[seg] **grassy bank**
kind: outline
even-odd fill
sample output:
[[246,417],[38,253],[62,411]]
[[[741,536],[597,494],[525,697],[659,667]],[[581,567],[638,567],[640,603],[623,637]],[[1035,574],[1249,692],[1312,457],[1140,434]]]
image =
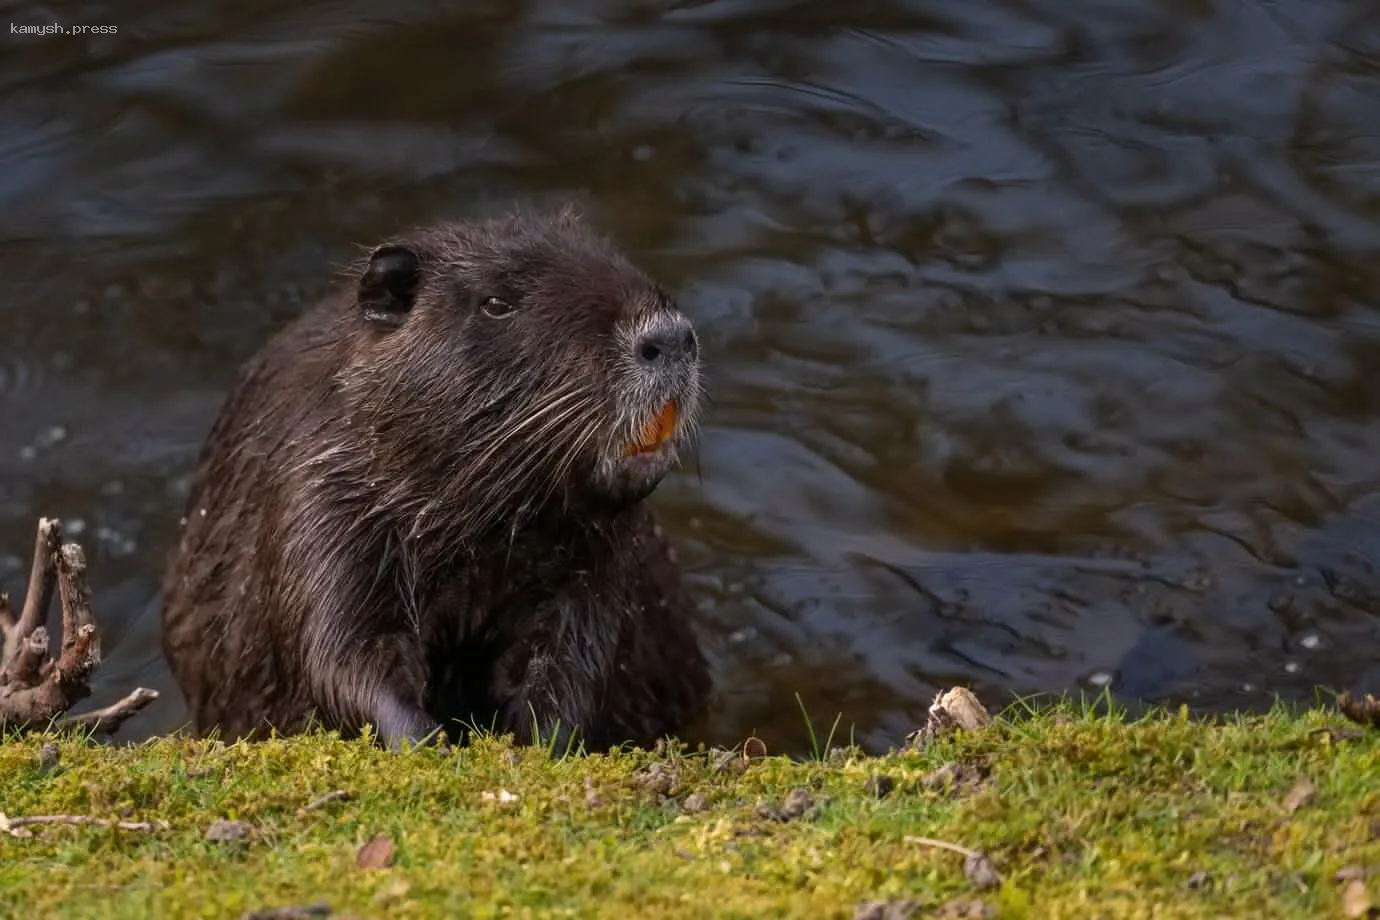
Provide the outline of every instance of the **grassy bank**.
[[396,755],[322,736],[231,747],[169,738],[134,747],[107,747],[36,737],[0,743],[0,809],[9,819],[58,814],[147,823],[147,827],[23,824],[0,833],[0,915],[8,917],[235,917],[263,909],[326,903],[333,917],[553,916],[670,917],[1342,917],[1361,909],[1362,885],[1380,893],[1380,881],[1347,881],[1380,866],[1380,732],[1363,732],[1333,713],[1272,714],[1211,726],[1169,713],[1134,722],[1068,707],[1030,718],[999,719],[981,733],[952,735],[918,751],[871,758],[840,752],[817,761],[669,750],[559,759],[487,738],[460,752],[425,750]]

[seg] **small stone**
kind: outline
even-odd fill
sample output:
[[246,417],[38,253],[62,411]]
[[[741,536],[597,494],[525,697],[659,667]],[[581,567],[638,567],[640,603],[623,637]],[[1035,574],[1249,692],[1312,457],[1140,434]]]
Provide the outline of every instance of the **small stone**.
[[756,807],[754,813],[757,818],[766,821],[783,821],[787,820],[781,810],[767,803],[759,803]]
[[56,744],[50,742],[43,745],[40,751],[38,759],[38,768],[40,772],[47,772],[53,769],[58,765],[60,758],[60,750]]
[[216,843],[236,843],[246,840],[253,831],[252,825],[245,821],[229,820],[217,820],[207,827],[204,835],[206,840]]
[[682,811],[688,814],[695,814],[703,811],[708,807],[705,797],[699,793],[691,793],[684,798],[681,803],[681,807]]
[[912,916],[919,907],[919,903],[909,900],[888,902],[876,901],[863,902],[858,905],[854,914],[854,920],[903,920]]
[[999,887],[1002,882],[1002,878],[985,854],[974,852],[965,856],[963,869],[966,877],[974,886],[980,889],[987,889]]
[[921,784],[925,789],[946,794],[956,794],[970,792],[978,788],[985,780],[985,769],[979,765],[962,762],[949,762],[926,774],[921,780]]
[[801,788],[795,788],[790,791],[786,797],[781,812],[789,819],[797,818],[805,814],[814,805],[814,800],[808,790]]
[[822,797],[817,801],[807,789],[795,788],[787,795],[780,807],[767,803],[759,803],[754,811],[759,819],[781,822],[791,821],[801,817],[812,818],[817,815],[821,807],[829,801],[828,797]]
[[980,900],[955,899],[945,903],[934,916],[938,920],[988,920],[997,916],[997,911],[995,907]]
[[635,781],[642,791],[657,796],[667,796],[674,792],[678,784],[678,774],[661,762],[654,762],[644,771],[636,775]]

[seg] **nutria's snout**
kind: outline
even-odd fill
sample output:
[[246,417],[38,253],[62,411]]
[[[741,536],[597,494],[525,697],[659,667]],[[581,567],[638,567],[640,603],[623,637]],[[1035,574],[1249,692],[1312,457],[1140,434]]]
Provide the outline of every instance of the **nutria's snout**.
[[616,388],[620,395],[615,440],[610,451],[610,468],[604,470],[612,490],[626,498],[640,498],[651,492],[678,461],[680,453],[694,438],[700,409],[701,393],[699,344],[692,322],[676,309],[664,307],[628,323],[619,339],[621,377]]
[[677,366],[693,363],[697,356],[698,344],[693,327],[687,318],[677,313],[662,313],[645,325],[635,344],[638,359],[654,372],[663,372],[668,369],[675,370]]
[[698,343],[691,321],[677,310],[663,308],[633,324],[624,342],[632,354],[629,387],[634,408],[639,404],[644,412],[660,413],[667,401],[676,401],[682,414],[691,407],[684,404],[697,396],[699,370]]

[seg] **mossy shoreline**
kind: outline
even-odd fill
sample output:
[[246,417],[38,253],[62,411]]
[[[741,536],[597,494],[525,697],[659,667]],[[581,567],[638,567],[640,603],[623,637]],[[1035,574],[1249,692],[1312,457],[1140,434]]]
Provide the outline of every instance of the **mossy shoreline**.
[[175,737],[119,747],[37,734],[0,742],[0,810],[9,822],[48,814],[131,822],[131,829],[90,824],[0,824],[0,917],[237,917],[269,909],[320,905],[318,916],[373,918],[531,916],[622,917],[1326,917],[1365,916],[1365,894],[1380,889],[1380,775],[1380,732],[1362,730],[1332,710],[1275,711],[1210,723],[1173,711],[1130,717],[1065,703],[1036,712],[1002,714],[982,731],[953,733],[915,749],[871,757],[850,749],[807,761],[678,747],[559,758],[488,736],[461,750],[394,753],[324,734],[230,746]]

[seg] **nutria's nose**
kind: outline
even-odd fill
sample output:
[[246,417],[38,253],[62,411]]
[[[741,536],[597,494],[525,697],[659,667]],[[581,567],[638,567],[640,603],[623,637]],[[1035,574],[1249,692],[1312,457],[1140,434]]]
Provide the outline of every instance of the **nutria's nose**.
[[655,322],[637,341],[635,351],[640,362],[651,367],[656,367],[693,360],[697,353],[697,341],[692,325],[683,317],[666,317]]

